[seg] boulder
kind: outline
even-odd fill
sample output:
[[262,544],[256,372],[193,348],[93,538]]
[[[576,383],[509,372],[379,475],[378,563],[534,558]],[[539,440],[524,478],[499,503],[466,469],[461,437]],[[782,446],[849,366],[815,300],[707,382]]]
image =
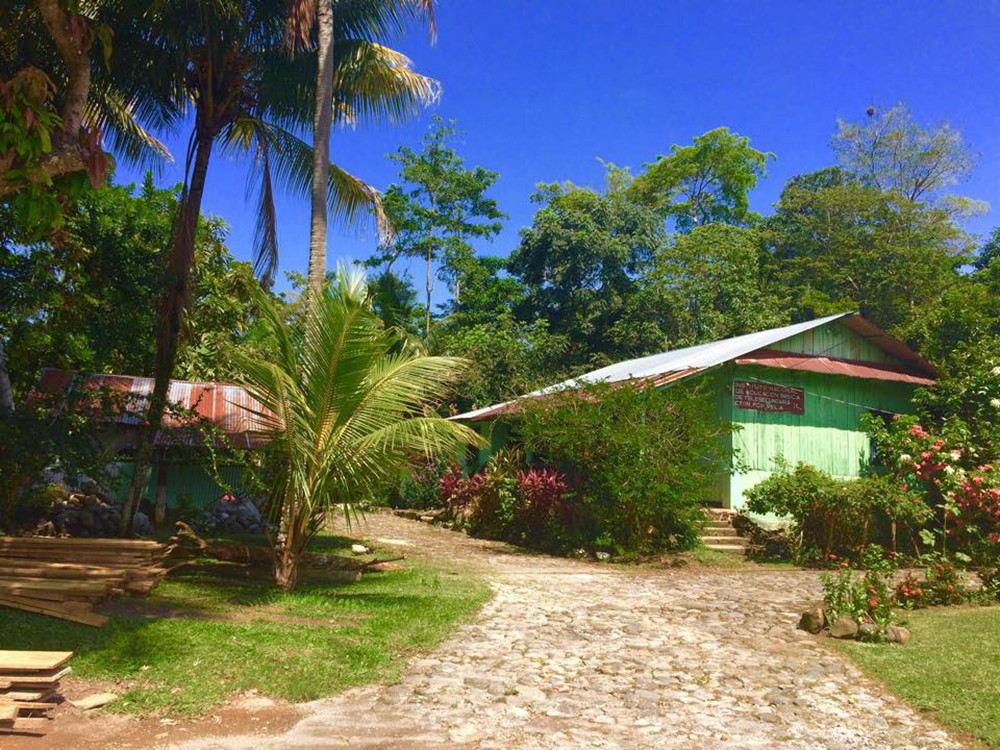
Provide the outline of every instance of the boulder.
[[821,607],[815,607],[802,613],[798,626],[801,629],[813,634],[818,634],[826,627],[826,619],[824,611]]
[[911,636],[909,630],[901,626],[891,626],[889,629],[889,635],[892,641],[901,645],[906,645],[909,641]]
[[839,639],[853,639],[857,637],[859,630],[859,626],[853,619],[846,615],[840,615],[833,623],[830,628],[830,636]]
[[141,512],[136,512],[133,518],[133,532],[140,535],[149,535],[155,532],[150,520],[146,514],[140,511]]
[[865,622],[858,625],[858,637],[867,640],[873,640],[880,634],[880,629],[873,623]]

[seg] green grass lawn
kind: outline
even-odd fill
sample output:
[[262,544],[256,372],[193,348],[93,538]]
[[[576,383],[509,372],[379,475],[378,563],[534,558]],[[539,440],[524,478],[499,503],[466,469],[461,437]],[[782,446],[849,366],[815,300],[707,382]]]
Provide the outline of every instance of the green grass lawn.
[[[0,649],[74,650],[72,665],[75,678],[125,681],[127,686],[110,709],[135,714],[196,714],[224,701],[230,694],[252,689],[269,696],[297,701],[316,699],[359,684],[395,681],[409,655],[432,648],[488,598],[488,585],[473,576],[406,560],[401,570],[366,572],[360,582],[346,584],[315,581],[305,582],[288,595],[230,565],[205,565],[185,573],[181,569],[160,583],[148,599],[117,599],[108,606],[112,621],[100,629],[0,607]],[[333,552],[351,541],[340,537],[327,537],[312,547],[317,552]]]
[[905,614],[912,638],[906,647],[837,641],[836,645],[842,649],[866,671],[879,678],[897,695],[905,699],[917,709],[930,712],[943,725],[981,740],[991,747],[1000,748],[1000,607],[953,607],[921,610]]

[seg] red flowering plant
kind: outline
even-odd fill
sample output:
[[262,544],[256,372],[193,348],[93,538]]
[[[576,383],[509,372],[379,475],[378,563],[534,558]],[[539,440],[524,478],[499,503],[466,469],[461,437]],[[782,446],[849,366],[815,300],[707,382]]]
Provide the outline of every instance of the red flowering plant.
[[[899,492],[886,509],[892,519],[900,518],[912,529],[918,529],[922,542],[943,552],[954,550],[958,559],[968,561],[974,558],[995,558],[1000,548],[1000,463],[981,463],[975,460],[978,451],[968,447],[968,432],[959,420],[945,421],[938,433],[930,433],[914,416],[899,416],[888,425],[871,418],[866,426],[876,442],[878,456],[882,465],[892,470],[899,484]],[[933,528],[926,526],[933,518],[937,522]]]
[[870,626],[861,631],[861,637],[871,640],[887,640],[889,629],[895,622],[891,584],[896,571],[895,564],[891,557],[885,555],[880,547],[873,545],[867,547],[863,556],[864,574],[856,576],[847,561],[841,561],[835,573],[825,573],[821,575],[824,591],[824,608],[828,622],[832,624],[841,616],[851,617],[858,625]]
[[517,515],[524,542],[538,544],[551,533],[553,524],[564,527],[570,524],[570,507],[567,501],[570,489],[565,477],[561,472],[550,468],[531,468],[527,471],[519,471],[517,477]]

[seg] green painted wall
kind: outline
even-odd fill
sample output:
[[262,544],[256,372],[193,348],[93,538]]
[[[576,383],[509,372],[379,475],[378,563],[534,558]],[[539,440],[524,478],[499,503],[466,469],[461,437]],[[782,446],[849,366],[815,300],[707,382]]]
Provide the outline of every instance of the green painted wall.
[[[903,383],[855,378],[767,367],[730,365],[727,395],[735,428],[734,446],[749,470],[732,476],[729,488],[729,506],[735,508],[743,506],[746,490],[769,476],[778,468],[776,459],[782,458],[791,466],[803,462],[839,477],[858,477],[870,458],[870,440],[860,427],[861,414],[875,410],[899,413],[909,413],[914,386]],[[811,332],[791,338],[773,347],[786,351],[878,362],[896,362],[893,358],[835,321]],[[801,388],[805,391],[804,413],[767,412],[737,408],[733,403],[732,383],[737,380],[759,381]]]
[[[170,461],[155,464],[143,489],[143,497],[154,503],[157,494],[160,469],[161,465],[165,469],[167,509],[178,509],[183,501],[193,507],[202,508],[221,498],[225,491],[198,463]],[[119,481],[115,493],[115,499],[121,503],[127,497],[132,475],[133,463],[118,463]],[[242,468],[236,465],[219,466],[219,475],[228,485],[239,491],[241,484]]]

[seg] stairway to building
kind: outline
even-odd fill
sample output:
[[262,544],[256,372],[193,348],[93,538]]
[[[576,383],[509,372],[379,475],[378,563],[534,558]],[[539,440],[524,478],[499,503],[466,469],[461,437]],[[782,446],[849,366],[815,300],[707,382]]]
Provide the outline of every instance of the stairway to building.
[[736,511],[716,508],[706,508],[705,511],[709,521],[703,529],[702,538],[703,546],[708,549],[741,555],[745,554],[748,543],[747,539],[738,535],[732,524],[732,518],[736,515]]

